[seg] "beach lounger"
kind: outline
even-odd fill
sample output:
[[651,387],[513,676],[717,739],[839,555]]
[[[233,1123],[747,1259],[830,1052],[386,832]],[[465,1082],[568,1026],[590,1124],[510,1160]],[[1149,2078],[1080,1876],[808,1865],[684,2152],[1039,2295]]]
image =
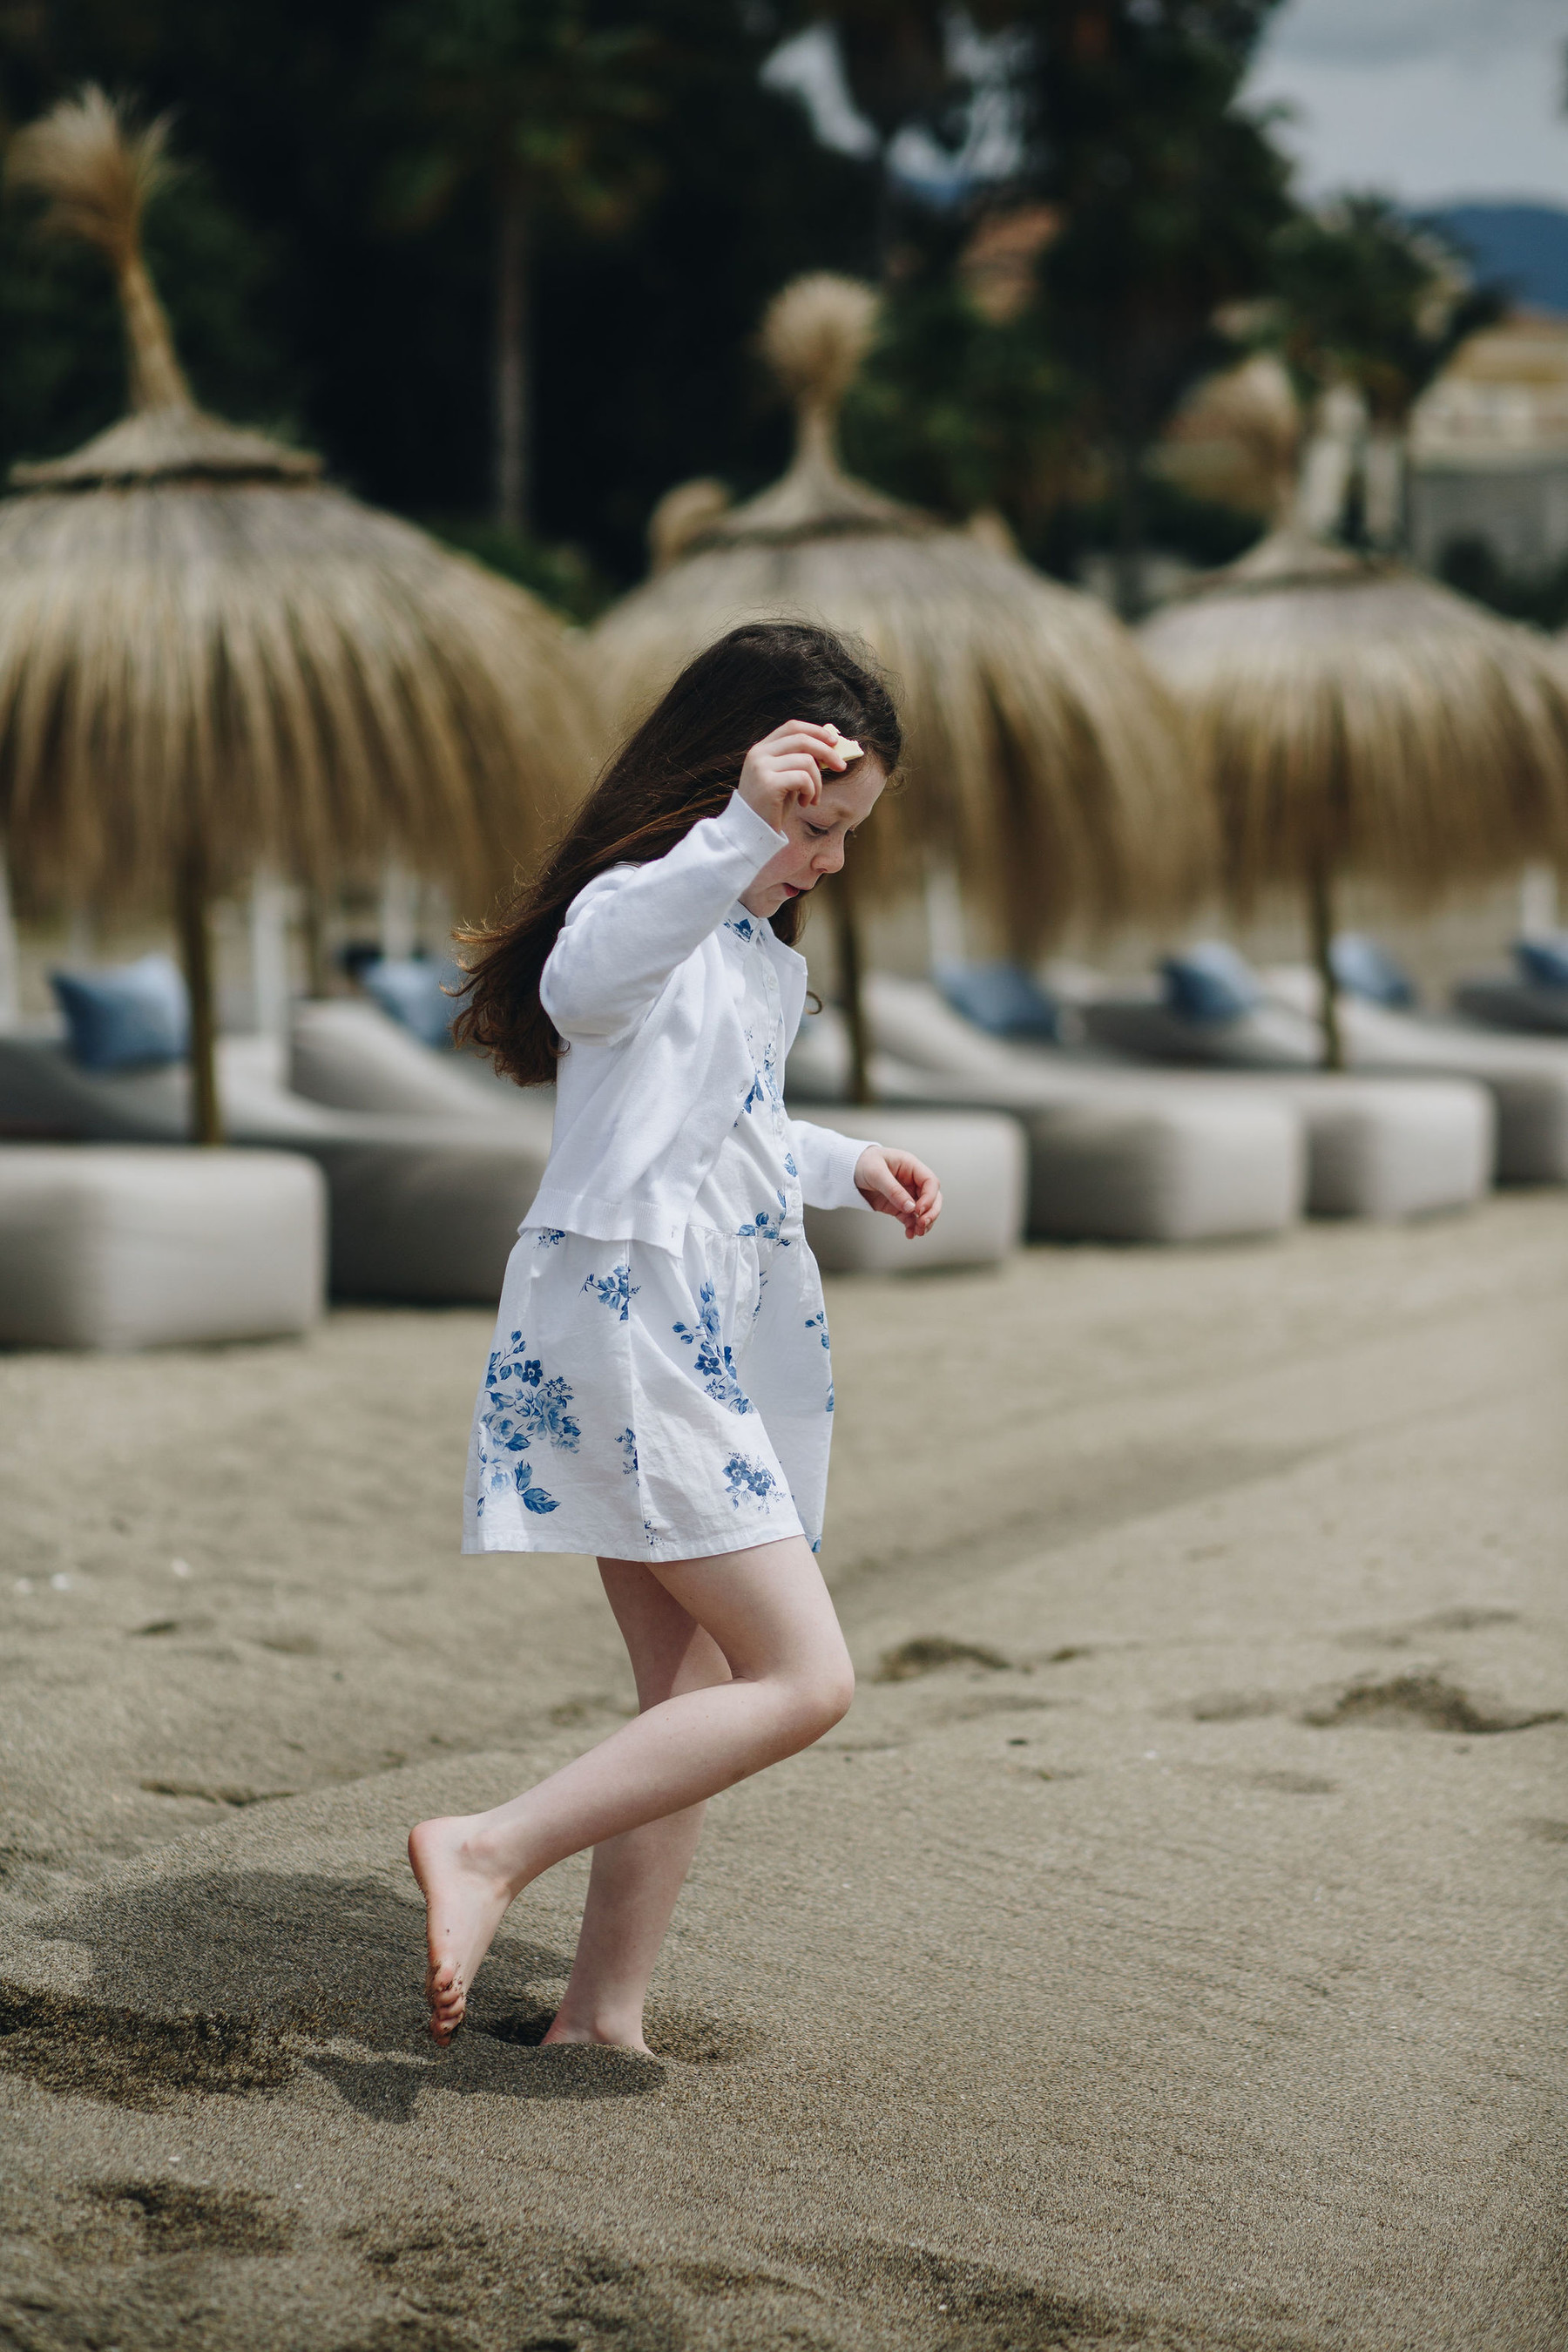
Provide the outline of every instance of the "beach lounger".
[[[915,1247],[891,1220],[850,1211],[807,1212],[807,1232],[826,1271],[896,1272],[997,1263],[1019,1244],[1023,1226],[1024,1140],[1016,1122],[996,1117],[906,1113],[877,1122],[880,1139],[903,1146],[940,1168],[944,1188],[944,1211],[936,1229]],[[531,1136],[542,1154],[549,1150],[553,1089],[519,1089],[473,1057],[431,1050],[369,1004],[349,999],[302,1004],[296,1011],[289,1073],[296,1092],[337,1108],[446,1118],[469,1109]],[[853,1129],[852,1117],[824,1120]]]
[[1541,985],[1505,972],[1476,975],[1456,983],[1450,998],[1455,1010],[1465,1020],[1509,1033],[1554,1036],[1568,1040],[1568,989]]
[[[1298,1115],[1304,1130],[1307,1160],[1306,1208],[1310,1215],[1390,1220],[1470,1206],[1489,1190],[1495,1164],[1496,1122],[1491,1097],[1482,1087],[1461,1080],[1379,1080],[1311,1074],[1271,1078],[1266,1091]],[[1070,1055],[1038,1045],[1011,1049],[1030,1062],[1089,1081],[1136,1080],[1142,1087],[1176,1088],[1178,1099],[1190,1100],[1192,1080]],[[928,1038],[936,1032],[931,1006],[906,1000],[906,1014],[897,1034],[909,1046],[917,1023]],[[1232,1084],[1250,1099],[1258,1092],[1257,1080],[1205,1079],[1205,1092]],[[944,1049],[955,1059],[962,1042],[943,1027]],[[949,1021],[963,1019],[942,1006]],[[878,981],[885,998],[890,983]]]
[[[330,1284],[336,1296],[431,1303],[494,1302],[518,1226],[542,1175],[548,1135],[479,1108],[471,1114],[399,1116],[328,1109],[286,1087],[280,1049],[268,1038],[240,1036],[219,1041],[219,1084],[227,1139],[236,1146],[299,1151],[318,1162],[330,1193]],[[184,1063],[98,1076],[80,1069],[57,1036],[25,1033],[0,1036],[0,1138],[171,1144],[183,1142],[188,1130],[188,1071]]]
[[[1004,1045],[954,1013],[931,986],[873,973],[866,984],[867,1009],[877,1046],[871,1074],[879,1105],[984,1108],[1010,1113],[1023,1123],[1028,1145],[1026,1230],[1037,1237],[1172,1243],[1277,1233],[1300,1215],[1305,1181],[1303,1136],[1299,1118],[1286,1104],[1223,1088],[1173,1089],[1142,1082],[1139,1074],[1079,1066],[1067,1058]],[[830,1012],[807,1021],[789,1064],[788,1083],[803,1102],[843,1097],[848,1058],[838,1017]]]
[[[1346,993],[1339,998],[1340,1023],[1350,1071],[1385,1076],[1464,1079],[1488,1089],[1496,1107],[1496,1180],[1504,1182],[1568,1182],[1568,1051],[1375,1005]],[[1217,1070],[1304,1074],[1316,1070],[1321,1053],[1316,975],[1293,966],[1260,974],[1263,992],[1257,1004],[1229,1021],[1194,1021],[1173,1009],[1156,979],[1086,996],[1078,1008],[1088,1035],[1096,1045],[1140,1059]]]
[[321,1171],[307,1157],[268,1151],[36,1144],[0,1144],[0,1345],[114,1350],[296,1335],[310,1328],[323,1310],[327,1199]]

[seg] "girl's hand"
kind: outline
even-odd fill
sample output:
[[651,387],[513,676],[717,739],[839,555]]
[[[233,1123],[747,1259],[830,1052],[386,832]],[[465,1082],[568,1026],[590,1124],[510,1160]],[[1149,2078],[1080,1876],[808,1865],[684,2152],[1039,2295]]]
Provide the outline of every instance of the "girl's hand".
[[862,1151],[855,1171],[856,1187],[873,1210],[899,1218],[910,1241],[929,1234],[942,1206],[940,1185],[935,1174],[911,1153],[872,1145]]
[[841,772],[862,751],[859,744],[841,736],[836,727],[792,719],[782,724],[747,751],[739,783],[740,795],[779,834],[787,831],[784,819],[792,805],[812,805],[820,799],[823,768]]

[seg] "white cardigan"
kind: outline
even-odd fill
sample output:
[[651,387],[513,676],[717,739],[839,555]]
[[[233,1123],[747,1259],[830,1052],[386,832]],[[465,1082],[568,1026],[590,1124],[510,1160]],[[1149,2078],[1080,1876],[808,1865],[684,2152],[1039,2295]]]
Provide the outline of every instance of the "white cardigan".
[[[675,1249],[681,1245],[694,1197],[750,1091],[753,1075],[731,975],[718,933],[733,902],[786,843],[736,792],[721,815],[700,821],[662,859],[614,867],[592,880],[573,901],[541,977],[541,1002],[567,1048],[560,1059],[553,1141],[543,1181],[525,1222],[609,1240],[627,1238]],[[867,1206],[853,1180],[865,1142],[798,1120],[791,1124],[804,1198],[817,1207]],[[787,1054],[805,1008],[805,961],[763,926],[759,936],[778,979]]]

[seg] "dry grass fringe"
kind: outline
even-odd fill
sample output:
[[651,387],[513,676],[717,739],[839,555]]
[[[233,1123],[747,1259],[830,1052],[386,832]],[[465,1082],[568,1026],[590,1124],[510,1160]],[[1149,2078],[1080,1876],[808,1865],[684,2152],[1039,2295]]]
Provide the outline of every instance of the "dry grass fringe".
[[209,891],[240,885],[262,864],[324,883],[396,859],[448,877],[481,906],[542,850],[588,780],[595,754],[588,692],[566,632],[532,597],[403,522],[320,482],[317,459],[200,414],[192,403],[139,247],[142,206],[164,173],[163,122],[132,131],[121,109],[90,88],[12,142],[10,180],[51,198],[45,226],[98,245],[116,268],[131,354],[133,413],[68,458],[15,470],[25,494],[0,506],[0,827],[26,896],[99,904],[164,899],[177,866],[195,858]]
[[37,898],[57,891],[105,904],[158,895],[188,842],[201,843],[213,888],[240,884],[260,862],[321,879],[395,856],[485,899],[517,863],[531,864],[592,771],[586,690],[566,633],[531,596],[407,526],[320,483],[181,480],[27,495],[0,506],[0,815],[16,866]]
[[1314,863],[1377,878],[1418,906],[1453,886],[1509,875],[1528,858],[1568,859],[1568,667],[1549,642],[1411,572],[1322,549],[1292,564],[1291,534],[1280,533],[1261,551],[1143,625],[1142,644],[1191,718],[1197,761],[1218,802],[1228,886],[1243,906],[1274,885],[1298,882]]

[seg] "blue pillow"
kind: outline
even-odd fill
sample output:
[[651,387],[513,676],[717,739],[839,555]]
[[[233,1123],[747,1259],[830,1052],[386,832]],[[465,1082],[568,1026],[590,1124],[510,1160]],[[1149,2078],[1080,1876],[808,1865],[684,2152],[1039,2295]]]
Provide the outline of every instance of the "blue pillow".
[[1568,931],[1516,941],[1512,951],[1517,964],[1524,979],[1534,985],[1555,990],[1568,989]]
[[153,953],[130,963],[84,972],[51,971],[50,982],[67,1023],[70,1053],[79,1065],[89,1070],[110,1071],[182,1060],[189,1051],[189,1003],[184,979],[177,965],[166,955]]
[[976,965],[937,964],[932,974],[942,995],[952,1008],[993,1035],[1056,1042],[1059,1036],[1060,1007],[1026,969],[1010,962],[997,961]]
[[1217,1024],[1240,1019],[1260,1002],[1262,991],[1247,961],[1225,941],[1205,941],[1162,960],[1166,1005],[1181,1016],[1199,1024]]
[[1348,994],[1389,1007],[1409,1007],[1416,1002],[1416,992],[1408,975],[1382,945],[1371,937],[1355,933],[1340,933],[1333,939],[1330,951],[1331,968],[1337,986]]
[[450,1025],[460,1008],[457,999],[445,992],[459,987],[466,977],[454,961],[416,958],[392,960],[384,958],[364,965],[358,975],[362,984],[385,1013],[432,1048],[444,1049],[451,1045]]

